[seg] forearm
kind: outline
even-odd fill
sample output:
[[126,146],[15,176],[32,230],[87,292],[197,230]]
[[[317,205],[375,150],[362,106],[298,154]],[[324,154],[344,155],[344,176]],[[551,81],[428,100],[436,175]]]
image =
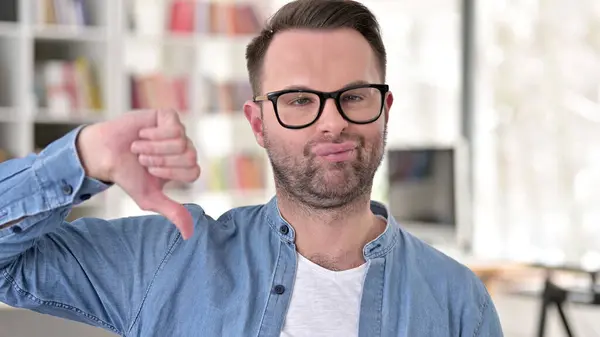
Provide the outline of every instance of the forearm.
[[37,238],[55,230],[60,225],[72,206],[84,201],[87,197],[105,190],[108,186],[95,180],[87,178],[79,160],[76,147],[76,141],[79,130],[75,130],[65,137],[52,144],[38,155],[31,155],[20,159],[16,159],[0,164],[0,268],[7,265],[16,257],[31,247]]
[[[125,114],[124,120],[103,123],[75,130],[51,144],[39,154],[0,164],[0,227],[0,277],[0,301],[9,305],[78,321],[105,328],[119,335],[123,335],[136,317],[135,312],[142,304],[155,275],[175,245],[182,241],[176,227],[163,217],[157,215],[106,220],[95,218],[83,218],[70,222],[64,221],[72,207],[105,190],[110,186],[100,180],[109,181],[118,185],[137,201],[146,201],[148,190],[156,197],[163,185],[156,187],[156,177],[149,176],[147,169],[138,162],[138,156],[130,151],[131,142],[137,140],[140,129],[155,127],[157,114],[147,114],[146,121],[136,115]],[[192,215],[191,210],[179,205],[185,214]],[[190,217],[190,228],[195,220]],[[113,174],[116,167],[120,174]],[[171,201],[173,209],[178,205]]]

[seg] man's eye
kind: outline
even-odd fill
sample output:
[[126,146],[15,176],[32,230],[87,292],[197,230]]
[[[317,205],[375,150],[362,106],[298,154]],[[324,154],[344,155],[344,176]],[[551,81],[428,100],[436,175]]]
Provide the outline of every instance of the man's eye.
[[295,99],[290,103],[293,105],[305,105],[311,103],[311,99],[306,97],[300,97]]
[[361,96],[355,95],[347,95],[343,97],[344,102],[345,101],[349,101],[351,102],[356,101],[361,101],[363,98]]

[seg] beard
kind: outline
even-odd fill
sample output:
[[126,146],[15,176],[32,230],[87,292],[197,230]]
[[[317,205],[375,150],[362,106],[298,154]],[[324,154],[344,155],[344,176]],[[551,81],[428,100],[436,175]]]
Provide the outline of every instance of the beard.
[[[369,199],[372,187],[374,176],[382,161],[387,137],[387,125],[382,135],[377,139],[369,141],[362,136],[358,135],[343,134],[336,138],[321,138],[311,141],[305,145],[301,156],[294,156],[293,152],[280,145],[282,142],[272,141],[268,136],[268,132],[263,125],[265,147],[270,160],[277,188],[287,196],[298,201],[311,209],[335,209],[347,206],[358,200]],[[325,142],[330,143],[341,143],[345,141],[351,141],[357,144],[355,156],[352,160],[340,162],[328,162],[320,160],[311,150],[314,145]]]

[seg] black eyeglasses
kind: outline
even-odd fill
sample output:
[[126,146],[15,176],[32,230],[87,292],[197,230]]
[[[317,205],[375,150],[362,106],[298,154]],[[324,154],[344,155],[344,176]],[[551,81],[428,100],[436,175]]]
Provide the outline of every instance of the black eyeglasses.
[[324,92],[306,89],[293,89],[277,91],[254,97],[254,102],[271,101],[278,121],[283,127],[291,129],[299,129],[307,127],[315,123],[322,114],[326,100],[330,98],[334,99],[336,105],[342,117],[349,122],[356,124],[366,124],[374,122],[379,118],[383,111],[385,95],[389,90],[389,85],[383,84],[360,84],[332,92]]

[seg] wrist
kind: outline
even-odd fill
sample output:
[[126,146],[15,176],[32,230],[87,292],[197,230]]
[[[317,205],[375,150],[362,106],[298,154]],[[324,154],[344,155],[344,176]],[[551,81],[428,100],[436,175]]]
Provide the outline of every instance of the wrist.
[[98,125],[94,124],[85,126],[81,129],[76,140],[76,147],[79,159],[86,176],[97,180],[107,184],[112,184],[111,174],[112,170],[110,164],[110,160],[101,148],[101,142],[98,137],[94,136],[97,134]]

